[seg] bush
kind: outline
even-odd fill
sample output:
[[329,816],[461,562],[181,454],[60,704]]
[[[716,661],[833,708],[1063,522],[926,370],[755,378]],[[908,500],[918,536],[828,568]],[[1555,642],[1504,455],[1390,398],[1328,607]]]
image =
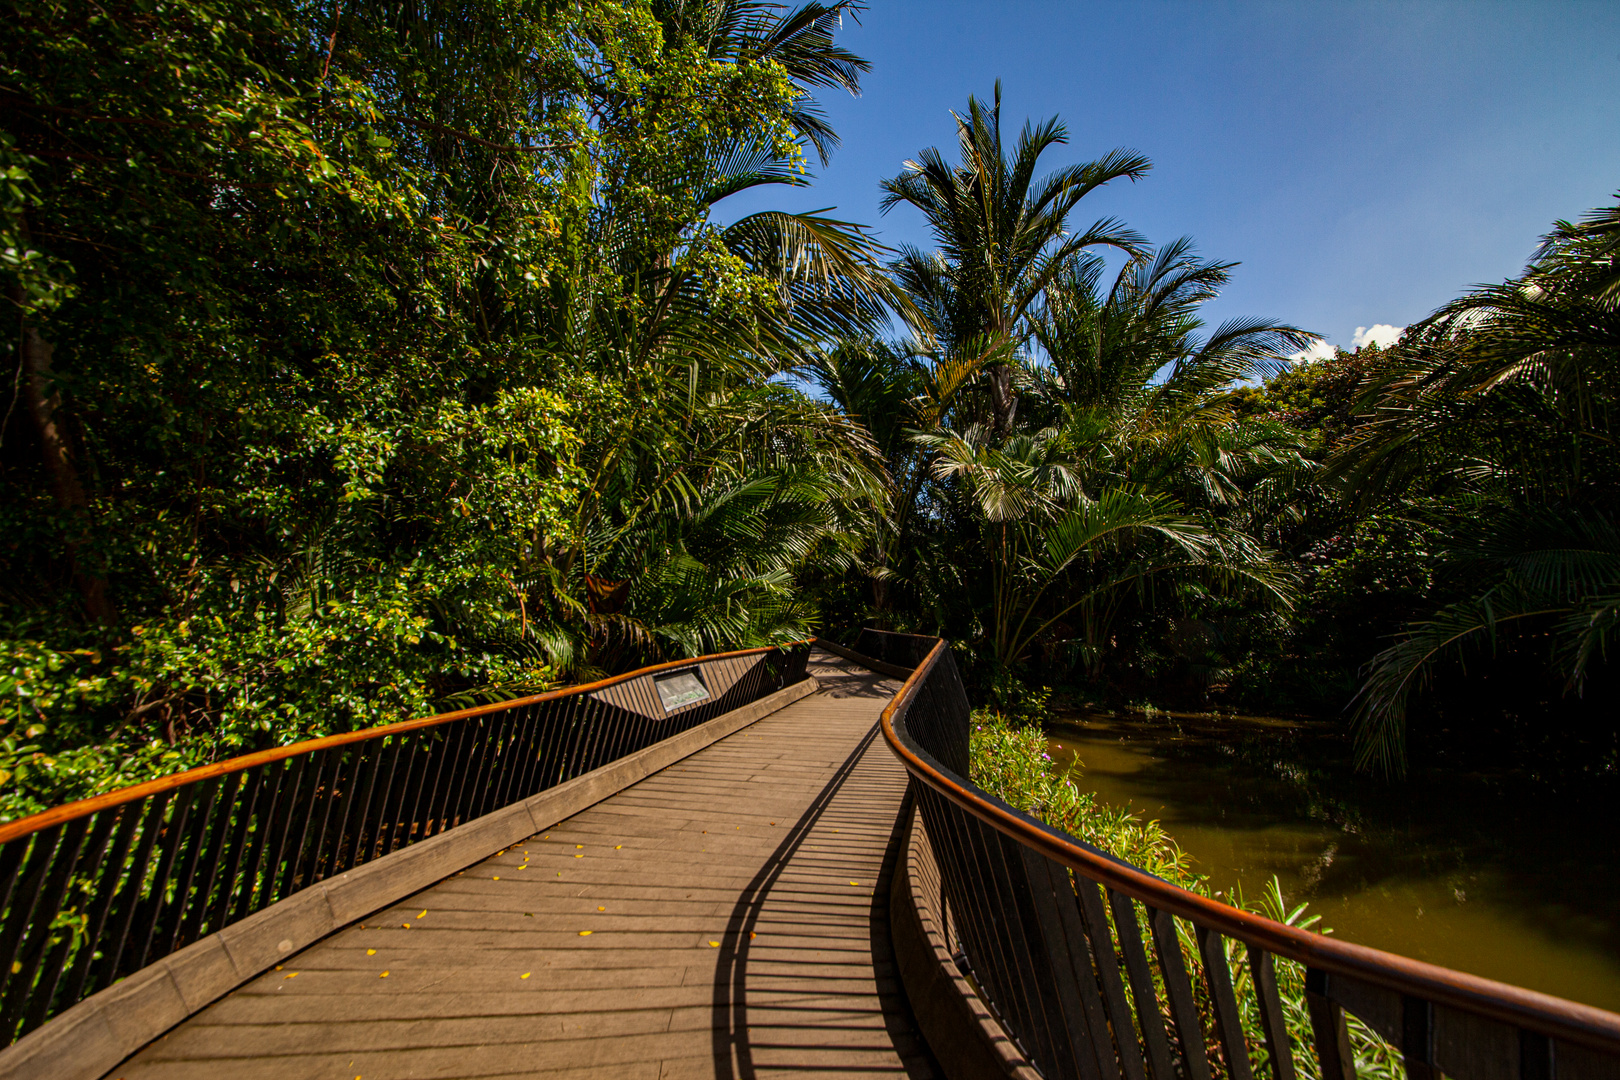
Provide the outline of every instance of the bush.
[[[1155,820],[1143,821],[1131,809],[1103,803],[1077,784],[1080,766],[1058,767],[1049,756],[1047,735],[1038,725],[1016,723],[1001,713],[980,709],[971,714],[970,753],[972,780],[985,790],[1070,835],[1191,892],[1210,897],[1206,878],[1192,871],[1190,858]],[[1304,1048],[1314,1045],[1305,999],[1303,965],[1278,958],[1274,967],[1300,1080],[1320,1080],[1321,1072],[1313,1053]],[[1256,998],[1240,941],[1226,940],[1227,957],[1244,1022],[1252,1066],[1257,1076],[1269,1075],[1269,1065]],[[1358,1076],[1375,1080],[1406,1080],[1399,1050],[1353,1016],[1347,1016]],[[1246,903],[1240,890],[1230,900],[1235,906],[1296,927],[1332,933],[1300,903],[1289,908],[1275,876],[1258,902]],[[1212,1005],[1202,980],[1194,978],[1194,993],[1214,1074],[1227,1074],[1217,1057],[1219,1044]],[[1176,921],[1186,967],[1191,971],[1201,971],[1202,964],[1190,923]],[[1162,984],[1157,1004],[1169,1031],[1175,1031]],[[1140,929],[1146,941],[1150,932],[1145,924]]]

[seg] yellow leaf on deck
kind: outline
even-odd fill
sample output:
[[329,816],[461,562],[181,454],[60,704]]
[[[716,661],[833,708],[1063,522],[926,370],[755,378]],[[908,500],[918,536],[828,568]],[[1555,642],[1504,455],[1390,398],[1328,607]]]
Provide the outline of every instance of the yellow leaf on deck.
[[532,973],[526,972],[520,976],[520,979],[528,979]]
[[289,979],[297,977],[298,972],[293,972],[284,976],[284,979]]
[[583,858],[583,854],[576,853],[574,857],[577,858]]
[[585,846],[581,844],[576,844],[576,849],[581,849]]
[[378,978],[387,978],[391,972],[385,970],[385,971],[380,974]]
[[708,944],[712,947],[719,947],[721,943],[719,941],[715,941],[711,940]]
[[501,879],[498,875],[492,877],[492,880],[497,881]]
[[589,930],[579,931],[578,934],[580,936],[588,936],[594,932]]
[[849,884],[852,886],[857,886],[860,884],[856,881],[851,881]]
[[368,956],[375,955],[377,950],[373,949],[369,949],[365,952]]
[[621,845],[616,845],[614,850],[618,850],[622,849],[622,843]]
[[427,913],[425,909],[419,914],[418,919],[423,918]]

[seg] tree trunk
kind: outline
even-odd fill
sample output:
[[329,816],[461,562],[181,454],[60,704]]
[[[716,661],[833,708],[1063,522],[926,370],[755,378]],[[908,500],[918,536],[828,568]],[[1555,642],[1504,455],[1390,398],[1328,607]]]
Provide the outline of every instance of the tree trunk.
[[35,328],[24,323],[21,340],[26,402],[38,433],[42,458],[57,506],[74,518],[66,543],[71,570],[87,611],[94,620],[104,625],[111,625],[117,616],[108,597],[105,578],[86,568],[82,552],[85,537],[81,531],[88,523],[88,501],[72,456],[64,423],[61,397],[54,385],[51,363],[53,347],[41,337]]

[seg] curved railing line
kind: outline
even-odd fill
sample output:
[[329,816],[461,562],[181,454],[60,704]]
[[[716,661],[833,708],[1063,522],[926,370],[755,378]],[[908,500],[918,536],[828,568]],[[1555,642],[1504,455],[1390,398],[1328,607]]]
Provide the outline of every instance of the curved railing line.
[[799,641],[780,646],[765,646],[666,662],[605,679],[467,709],[331,735],[226,759],[54,807],[0,826],[0,845],[49,827],[71,821],[145,797],[205,780],[317,751],[413,731],[471,717],[500,712],[595,691],[666,670],[763,653],[804,645],[809,641]]
[[1002,834],[1075,871],[1157,909],[1166,911],[1307,966],[1360,979],[1399,993],[1409,994],[1607,1052],[1620,1054],[1620,1014],[1478,976],[1298,929],[1192,893],[1046,826],[1031,821],[948,771],[901,736],[895,722],[948,646],[940,639],[882,712],[881,724],[885,740],[913,777]]
[[[0,1047],[14,1043],[65,1010],[136,973],[313,886],[559,787],[804,680],[809,644],[796,642],[667,662],[595,682],[449,713],[336,735],[237,757],[51,809],[0,828]],[[708,693],[698,700],[667,709],[654,685],[656,673],[694,670]]]

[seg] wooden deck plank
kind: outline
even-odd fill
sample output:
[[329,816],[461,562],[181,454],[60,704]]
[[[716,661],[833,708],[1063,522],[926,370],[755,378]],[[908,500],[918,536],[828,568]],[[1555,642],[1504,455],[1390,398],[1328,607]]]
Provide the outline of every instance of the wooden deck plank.
[[606,800],[304,950],[182,1024],[110,1074],[127,1080],[211,1078],[458,1077],[761,1077],[808,1070],[831,1076],[934,1076],[888,955],[885,874],[906,777],[875,735],[875,720],[896,685],[819,652],[811,660],[823,689]]

